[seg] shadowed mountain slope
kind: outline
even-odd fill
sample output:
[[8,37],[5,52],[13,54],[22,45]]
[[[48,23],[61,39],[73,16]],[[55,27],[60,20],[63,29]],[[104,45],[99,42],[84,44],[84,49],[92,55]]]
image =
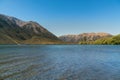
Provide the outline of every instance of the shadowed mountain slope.
[[46,29],[36,22],[31,21],[27,22],[20,20],[16,18],[7,16],[2,14],[0,14],[0,44],[54,44],[59,43],[62,41],[59,39],[53,34]]

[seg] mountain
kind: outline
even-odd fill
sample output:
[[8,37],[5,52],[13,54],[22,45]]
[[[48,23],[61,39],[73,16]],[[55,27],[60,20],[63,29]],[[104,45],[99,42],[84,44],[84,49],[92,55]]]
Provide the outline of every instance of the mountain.
[[85,41],[94,41],[98,39],[108,37],[112,37],[112,35],[108,33],[81,33],[83,34],[75,35],[64,35],[59,37],[59,39],[64,40],[62,41],[70,42],[77,43]]
[[7,16],[2,14],[0,14],[0,44],[54,44],[61,43],[61,40],[59,39],[53,34],[36,22],[32,21],[30,21],[26,22],[21,20],[14,17]]

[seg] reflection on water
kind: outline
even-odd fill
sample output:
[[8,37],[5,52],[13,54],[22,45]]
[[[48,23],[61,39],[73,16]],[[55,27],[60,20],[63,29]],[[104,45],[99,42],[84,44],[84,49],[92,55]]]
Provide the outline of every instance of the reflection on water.
[[0,80],[120,80],[120,46],[116,46],[90,45],[46,45],[23,45],[19,46],[15,45],[1,45],[0,48]]

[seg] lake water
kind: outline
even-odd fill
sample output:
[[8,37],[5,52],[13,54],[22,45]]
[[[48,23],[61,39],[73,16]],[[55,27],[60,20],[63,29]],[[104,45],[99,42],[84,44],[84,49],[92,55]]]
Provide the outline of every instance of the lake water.
[[120,80],[120,46],[116,46],[98,45],[19,45],[21,46],[15,45],[1,45],[0,48],[0,80]]

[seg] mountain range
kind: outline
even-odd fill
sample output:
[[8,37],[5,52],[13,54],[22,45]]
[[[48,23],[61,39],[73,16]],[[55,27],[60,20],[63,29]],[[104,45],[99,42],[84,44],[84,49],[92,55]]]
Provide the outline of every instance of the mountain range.
[[111,37],[114,36],[108,33],[104,33],[102,32],[100,33],[84,33],[76,35],[64,35],[59,37],[60,39],[66,42],[70,42],[77,43],[84,41],[95,41],[95,40],[107,37]]
[[53,34],[36,22],[32,21],[25,22],[27,21],[23,21],[14,17],[7,16],[2,14],[0,14],[0,44],[55,44],[63,42]]
[[76,35],[65,35],[58,37],[56,36],[52,33],[43,27],[38,23],[33,21],[24,21],[17,18],[1,14],[0,15],[0,44],[120,44],[120,35],[117,35],[115,36],[108,33],[103,32],[99,33],[84,33]]

